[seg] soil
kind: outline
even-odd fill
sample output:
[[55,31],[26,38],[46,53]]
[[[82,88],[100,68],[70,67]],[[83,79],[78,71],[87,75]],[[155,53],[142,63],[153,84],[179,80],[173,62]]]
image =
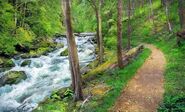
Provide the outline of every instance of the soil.
[[164,75],[165,66],[166,62],[164,54],[158,49],[155,46],[146,44],[148,45],[144,45],[152,51],[151,55],[149,57],[142,66],[137,72],[134,77],[130,80],[126,87],[122,92],[120,96],[113,107],[110,111],[111,112],[156,112],[159,104],[162,100],[163,98],[164,88],[163,86],[164,82],[164,78],[163,73]]

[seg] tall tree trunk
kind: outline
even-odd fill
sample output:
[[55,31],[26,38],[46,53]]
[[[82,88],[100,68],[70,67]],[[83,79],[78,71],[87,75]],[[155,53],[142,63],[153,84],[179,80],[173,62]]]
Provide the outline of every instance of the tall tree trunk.
[[99,27],[98,26],[99,36],[99,63],[101,64],[103,61],[103,43],[102,30],[102,24],[101,11],[101,6],[102,4],[100,0],[99,1],[98,14],[98,23],[96,23],[100,25],[98,25]]
[[67,39],[69,54],[69,58],[71,71],[72,79],[72,85],[74,93],[74,99],[75,101],[79,100],[83,100],[83,97],[81,83],[81,77],[80,73],[79,62],[78,58],[77,49],[74,36],[73,37],[73,32],[71,18],[70,5],[69,0],[62,0],[63,8],[65,19],[66,28],[67,32]]
[[172,28],[171,23],[169,19],[169,13],[168,8],[169,4],[168,0],[163,0],[165,6],[165,10],[167,22],[169,33],[173,32],[172,31]]
[[118,20],[117,25],[117,54],[118,64],[119,68],[122,68],[123,67],[122,54],[122,21],[123,11],[122,0],[118,0],[117,9],[118,7],[117,11],[118,9],[118,18],[117,22]]
[[154,16],[153,7],[152,0],[149,0],[149,8],[150,6],[149,16],[150,20],[152,20],[153,22]]
[[127,48],[130,49],[131,45],[131,20],[130,22],[131,18],[131,2],[132,1],[128,0],[128,22],[127,31],[127,35],[128,39]]
[[100,65],[103,61],[103,43],[102,28],[102,24],[101,9],[103,0],[87,0],[91,5],[94,10],[96,15],[97,25],[96,31],[97,33],[97,37],[98,51],[99,63]]
[[[98,50],[100,50],[100,43],[99,39],[100,41],[99,34],[99,20],[98,16],[99,18],[99,14],[97,10],[95,10],[97,23],[97,27],[96,31],[97,35],[96,33],[97,39]],[[99,53],[99,51],[97,52]],[[98,55],[99,55],[100,54],[98,54]]]
[[179,15],[181,28],[184,29],[185,27],[185,0],[178,0],[179,4]]

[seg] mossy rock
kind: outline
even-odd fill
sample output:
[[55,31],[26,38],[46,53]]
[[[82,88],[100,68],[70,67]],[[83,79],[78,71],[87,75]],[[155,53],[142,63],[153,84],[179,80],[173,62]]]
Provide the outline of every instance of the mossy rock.
[[23,59],[30,58],[32,57],[28,54],[30,53],[23,53],[25,54],[21,54],[20,57]]
[[0,87],[5,85],[8,84],[13,85],[11,84],[16,84],[20,82],[22,81],[20,80],[25,80],[27,77],[24,71],[12,71],[8,72],[1,77],[0,80]]
[[38,48],[40,49],[30,51],[30,55],[33,57],[37,57],[41,56],[41,55],[46,53],[48,50],[48,48],[40,47],[42,48]]
[[14,67],[15,66],[14,62],[10,59],[4,58],[0,58],[0,66],[1,68]]
[[60,56],[68,56],[68,49],[66,49],[60,53]]
[[29,66],[31,64],[31,60],[26,60],[21,63],[21,67]]
[[2,59],[0,57],[0,65],[4,63]]
[[56,46],[58,48],[63,48],[64,46],[64,44],[62,43],[57,43]]

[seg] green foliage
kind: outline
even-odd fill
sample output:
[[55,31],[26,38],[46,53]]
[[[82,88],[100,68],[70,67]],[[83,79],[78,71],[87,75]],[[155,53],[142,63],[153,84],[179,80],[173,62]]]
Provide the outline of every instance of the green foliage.
[[27,44],[27,45],[31,43],[33,40],[35,36],[34,33],[28,30],[23,29],[25,28],[19,27],[21,28],[17,28],[16,31],[16,39],[17,43],[21,44],[24,43],[22,44]]
[[60,56],[68,56],[68,49],[66,49],[60,53]]
[[163,112],[184,112],[185,110],[185,97],[184,96],[180,96],[179,95],[175,96],[169,96],[165,97],[165,102],[159,107],[158,111]]
[[30,26],[34,33],[38,35],[36,36],[52,36],[57,33],[62,33],[62,30],[64,30],[64,28],[61,23],[61,16],[62,12],[61,7],[61,1],[59,0],[46,0],[42,1],[38,0],[38,1],[29,2],[27,5],[30,10],[29,9],[29,12],[32,15],[27,17],[26,21]]
[[0,3],[1,10],[0,11],[0,54],[4,54],[11,55],[16,53],[15,48],[14,46],[18,44],[23,45],[30,47],[31,43],[36,40],[41,38],[50,37],[58,33],[60,33],[64,32],[64,28],[61,23],[61,11],[62,13],[61,6],[61,1],[59,0],[48,0],[40,1],[42,0],[24,1],[18,0],[14,1],[6,0],[2,0]]
[[[150,55],[151,51],[148,49],[144,49],[144,51],[135,59],[127,66],[123,69],[119,69],[112,71],[104,73],[103,72],[100,78],[96,80],[100,80],[100,82],[104,81],[113,89],[105,95],[102,99],[97,100],[96,98],[92,100],[92,105],[90,107],[84,107],[84,112],[106,112],[115,102],[117,98],[120,94],[122,89],[126,86],[127,82],[131,79],[138,69],[144,62],[149,55]],[[98,103],[98,107],[97,104],[97,103]],[[93,105],[94,104],[96,104],[96,105]]]
[[[158,7],[154,9],[155,13],[155,24],[154,26],[150,25],[153,23],[151,23],[147,20],[145,18],[148,13],[147,12],[143,13],[141,17],[134,21],[133,22],[135,30],[132,34],[133,35],[132,37],[134,44],[140,42],[146,42],[154,44],[163,51],[165,55],[167,60],[166,71],[164,75],[165,77],[165,89],[164,100],[162,104],[160,106],[158,110],[160,112],[184,112],[185,102],[184,97],[185,99],[184,89],[185,91],[185,82],[184,84],[185,77],[184,73],[185,68],[184,64],[185,58],[184,52],[185,44],[184,44],[180,47],[179,48],[176,44],[176,38],[175,34],[172,35],[168,33],[168,31],[166,27],[166,21],[165,16],[164,9]],[[173,31],[175,32],[179,30],[179,25],[178,10],[178,6],[177,1],[174,1],[170,6],[169,13],[170,11],[170,19],[173,26]],[[156,30],[156,32],[154,32],[155,30],[153,29],[159,29],[161,30]],[[136,36],[140,35],[139,38]],[[148,33],[144,33],[142,32],[147,32]]]
[[10,35],[6,34],[8,35],[0,33],[0,50],[1,48],[0,53],[11,54],[15,54],[16,52],[14,46],[16,42],[15,38],[10,37]]
[[67,88],[67,89],[64,93],[65,98],[66,97],[73,96],[73,91],[71,89]]
[[41,106],[32,112],[67,112],[67,103],[60,101],[56,101],[49,100],[45,101],[47,102],[45,105]]
[[94,10],[92,9],[88,1],[85,1],[81,2],[77,0],[75,1],[73,1],[72,4],[72,10],[73,22],[74,32],[90,32],[95,31],[96,27],[96,19]]
[[117,40],[115,39],[118,37],[114,36],[111,36],[113,37],[107,37],[104,39],[105,45],[107,48],[112,49],[116,49]]
[[[172,111],[176,111],[183,112],[185,109],[185,94],[184,92],[185,86],[184,82],[185,78],[184,71],[185,73],[185,65],[184,67],[185,56],[183,52],[185,50],[184,47],[182,47],[178,48],[175,44],[175,39],[171,39],[167,41],[163,40],[160,42],[154,43],[161,49],[162,49],[166,56],[168,64],[167,64],[165,76],[165,90],[164,101],[161,105],[159,109],[160,112]],[[154,40],[153,42],[155,42]]]

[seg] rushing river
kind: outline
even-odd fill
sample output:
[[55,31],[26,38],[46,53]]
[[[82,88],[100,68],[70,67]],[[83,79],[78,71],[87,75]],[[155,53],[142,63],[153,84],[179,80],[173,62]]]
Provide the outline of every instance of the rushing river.
[[[37,58],[21,59],[22,58],[16,59],[18,58],[14,59],[13,60],[16,65],[15,67],[8,71],[25,71],[28,78],[25,80],[15,85],[6,85],[2,87],[0,87],[0,112],[29,112],[31,111],[38,106],[39,102],[43,101],[46,97],[50,96],[50,95],[54,90],[69,86],[71,83],[71,78],[69,66],[69,61],[67,56],[60,56],[60,53],[66,49],[67,47],[67,43],[66,38],[60,38],[54,40],[65,45],[64,46],[64,47],[56,50],[52,52],[45,56],[44,55]],[[95,48],[94,44],[92,40],[95,36],[87,36],[83,37],[75,37],[78,48],[78,53],[81,67],[85,66],[89,63],[95,59]],[[29,66],[21,67],[21,63],[26,60],[31,60],[31,64]],[[4,73],[0,73],[0,76],[4,74],[5,72]]]

